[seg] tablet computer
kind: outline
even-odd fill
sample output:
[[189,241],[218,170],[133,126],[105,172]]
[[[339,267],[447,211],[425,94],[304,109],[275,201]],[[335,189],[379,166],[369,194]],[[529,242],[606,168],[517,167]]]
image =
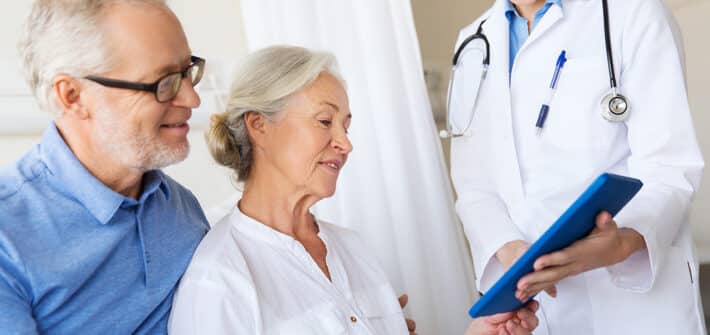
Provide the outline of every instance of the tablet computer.
[[576,241],[587,236],[594,228],[596,224],[596,216],[603,211],[608,211],[613,217],[632,199],[642,186],[642,182],[636,179],[608,173],[604,173],[595,180],[552,225],[511,267],[469,310],[469,315],[473,318],[518,310],[528,302],[520,302],[515,296],[518,281],[525,275],[534,271],[533,265],[536,259],[544,255],[564,248]]

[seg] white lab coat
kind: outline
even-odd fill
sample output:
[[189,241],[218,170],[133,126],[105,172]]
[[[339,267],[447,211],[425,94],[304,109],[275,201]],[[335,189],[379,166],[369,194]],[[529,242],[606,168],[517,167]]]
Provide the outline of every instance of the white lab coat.
[[[504,0],[498,0],[488,12],[461,31],[457,45],[476,30],[481,19],[488,18],[482,27],[491,44],[490,71],[482,85],[469,136],[452,139],[451,174],[458,197],[456,208],[464,226],[474,260],[479,290],[487,291],[503,272],[494,254],[506,242],[519,239],[534,242],[600,172],[610,172],[642,179],[644,187],[615,219],[620,226],[633,228],[644,236],[648,249],[634,254],[624,262],[566,279],[559,283],[557,299],[541,294],[540,325],[535,334],[704,334],[705,330],[698,286],[698,266],[688,222],[690,203],[699,184],[704,164],[697,144],[687,100],[681,53],[676,46],[670,16],[660,0],[609,0],[612,47],[620,92],[630,99],[631,115],[624,123],[611,123],[600,117],[600,100],[610,90],[604,44],[601,0],[565,0],[562,7],[552,6],[520,50],[509,80],[509,25],[504,13]],[[568,61],[563,68],[542,137],[535,136],[535,123],[539,109],[546,95],[557,57],[562,49],[567,50]]]

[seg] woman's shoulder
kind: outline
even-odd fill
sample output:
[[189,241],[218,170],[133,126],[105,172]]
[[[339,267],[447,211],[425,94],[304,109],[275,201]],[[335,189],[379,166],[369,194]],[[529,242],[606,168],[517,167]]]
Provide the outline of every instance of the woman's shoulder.
[[234,218],[230,215],[227,215],[213,225],[213,226],[200,243],[193,256],[182,280],[231,280],[228,278],[241,277],[250,277],[248,267],[243,253],[234,237],[233,230],[233,222]]

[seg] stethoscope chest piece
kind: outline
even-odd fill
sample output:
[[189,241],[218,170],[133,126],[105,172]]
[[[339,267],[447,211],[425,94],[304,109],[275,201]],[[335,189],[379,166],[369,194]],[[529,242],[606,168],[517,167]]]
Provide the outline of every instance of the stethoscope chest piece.
[[613,122],[620,122],[624,121],[628,118],[630,111],[630,106],[626,97],[616,92],[611,92],[604,97],[601,102],[601,113],[602,117],[608,121]]

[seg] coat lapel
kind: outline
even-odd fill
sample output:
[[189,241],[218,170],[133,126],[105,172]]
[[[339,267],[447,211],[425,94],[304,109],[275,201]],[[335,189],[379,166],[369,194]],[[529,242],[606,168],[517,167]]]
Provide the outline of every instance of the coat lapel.
[[519,51],[519,53],[523,52],[527,47],[533,43],[542,36],[550,29],[553,27],[560,21],[564,18],[564,14],[563,9],[556,5],[552,5],[548,10],[534,29]]
[[496,136],[501,142],[501,149],[498,154],[503,155],[501,169],[506,169],[510,180],[510,190],[515,202],[523,200],[523,191],[521,177],[513,131],[512,112],[512,104],[510,91],[509,54],[509,23],[505,15],[505,0],[498,0],[495,4],[490,16],[484,25],[483,29],[489,40],[491,51],[491,62],[487,79],[490,83],[488,94],[494,96],[498,105],[495,112],[499,120],[501,133]]

